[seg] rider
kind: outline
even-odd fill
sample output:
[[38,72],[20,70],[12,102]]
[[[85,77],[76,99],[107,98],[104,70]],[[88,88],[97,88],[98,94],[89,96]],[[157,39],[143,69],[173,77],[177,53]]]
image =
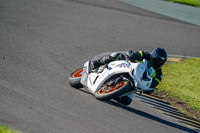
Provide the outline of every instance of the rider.
[[[91,69],[94,69],[103,65],[109,64],[110,62],[118,60],[126,60],[126,58],[132,62],[139,62],[143,61],[143,59],[147,60],[152,66],[154,68],[155,72],[153,75],[153,79],[149,90],[144,91],[144,93],[149,94],[151,94],[154,90],[155,87],[161,82],[162,78],[163,77],[161,68],[165,63],[168,57],[167,52],[162,48],[157,48],[153,50],[151,54],[146,51],[134,51],[130,50],[126,53],[124,53],[116,52],[109,55],[107,55],[97,60],[91,61]],[[132,101],[132,95],[128,95],[130,96],[125,96],[120,98],[116,98],[115,100],[125,105],[129,105]]]

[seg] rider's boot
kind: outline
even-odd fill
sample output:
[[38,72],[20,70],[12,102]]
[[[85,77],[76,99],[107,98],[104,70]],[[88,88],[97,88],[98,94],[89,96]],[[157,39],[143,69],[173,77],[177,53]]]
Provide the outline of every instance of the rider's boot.
[[89,68],[90,72],[95,69],[101,65],[99,61],[93,60],[95,61],[90,61],[90,70]]

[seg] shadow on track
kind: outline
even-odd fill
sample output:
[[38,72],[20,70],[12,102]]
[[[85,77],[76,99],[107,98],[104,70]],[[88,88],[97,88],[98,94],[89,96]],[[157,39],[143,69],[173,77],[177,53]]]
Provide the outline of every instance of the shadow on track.
[[111,100],[109,101],[105,101],[105,103],[118,107],[119,107],[132,113],[139,115],[143,117],[145,117],[149,119],[151,119],[166,125],[170,126],[174,128],[176,128],[183,131],[193,133],[198,133],[198,132],[184,126],[170,122],[165,120],[153,115],[147,113],[136,109],[132,108],[128,106],[121,105],[121,104]]
[[[119,103],[112,100],[108,100],[110,101],[102,101],[102,102],[118,107],[130,112],[141,116],[144,117],[148,118],[166,125],[170,126],[174,128],[176,128],[183,131],[191,133],[199,133],[199,131],[196,131],[187,127],[177,124],[170,122],[166,120],[162,119],[158,117],[142,111],[132,108],[128,106],[125,106]],[[89,91],[82,88],[78,88],[80,89],[76,89],[78,90],[86,93],[92,95]]]

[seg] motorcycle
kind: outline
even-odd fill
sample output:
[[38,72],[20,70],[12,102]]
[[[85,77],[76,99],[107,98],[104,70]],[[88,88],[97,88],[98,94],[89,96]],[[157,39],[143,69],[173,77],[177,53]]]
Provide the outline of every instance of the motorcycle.
[[153,73],[154,75],[155,71],[148,62],[149,61],[144,60],[140,63],[135,63],[131,62],[128,60],[121,60],[119,61],[114,61],[108,64],[109,65],[104,65],[96,69],[91,71],[90,68],[90,61],[88,61],[84,64],[83,68],[81,68],[71,73],[69,77],[69,83],[72,87],[79,88],[85,87],[88,90],[94,95],[96,99],[104,101],[107,100],[118,98],[125,96],[131,95],[137,92],[142,92],[146,90],[150,90],[150,86],[152,81]]

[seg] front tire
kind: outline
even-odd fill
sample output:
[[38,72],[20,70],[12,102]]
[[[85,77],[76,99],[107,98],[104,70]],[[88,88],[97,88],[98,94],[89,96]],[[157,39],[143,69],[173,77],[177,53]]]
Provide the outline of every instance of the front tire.
[[80,82],[82,76],[81,72],[84,70],[81,68],[79,69],[78,69],[70,74],[69,79],[69,83],[72,87],[77,88],[83,88],[83,86]]
[[126,80],[124,80],[119,83],[115,85],[111,86],[107,86],[106,84],[102,85],[102,86],[96,93],[95,91],[95,95],[96,99],[104,101],[107,100],[119,97],[121,95],[127,92],[132,88],[130,82]]

